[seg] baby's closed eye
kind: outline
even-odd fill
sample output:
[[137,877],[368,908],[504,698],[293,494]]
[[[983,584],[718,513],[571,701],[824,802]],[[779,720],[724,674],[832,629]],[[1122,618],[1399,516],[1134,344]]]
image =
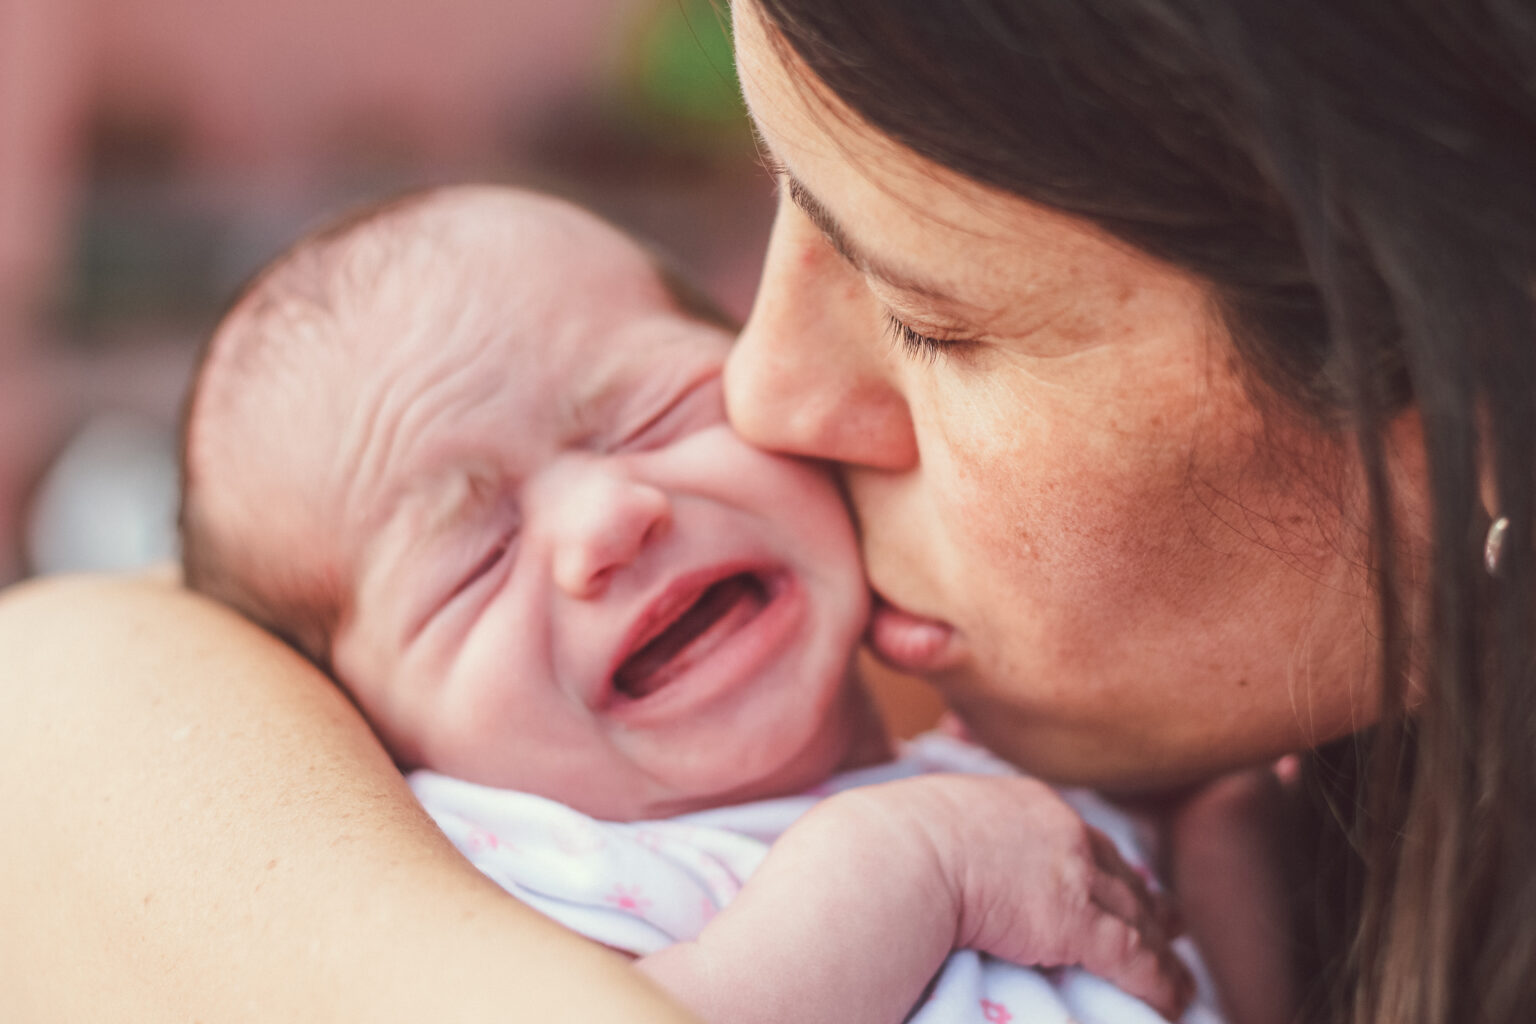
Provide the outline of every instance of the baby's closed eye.
[[633,430],[624,435],[618,446],[621,451],[642,451],[661,447],[694,431],[723,423],[726,419],[721,383],[718,374],[705,378],[681,390]]

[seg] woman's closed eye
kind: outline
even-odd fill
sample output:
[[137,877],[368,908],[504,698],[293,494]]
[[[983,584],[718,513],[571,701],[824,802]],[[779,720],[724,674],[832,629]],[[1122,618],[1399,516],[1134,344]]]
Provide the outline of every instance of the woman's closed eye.
[[939,337],[919,330],[887,310],[885,314],[887,330],[894,342],[900,346],[905,355],[914,359],[921,359],[930,363],[942,356],[951,356],[976,343],[971,338]]

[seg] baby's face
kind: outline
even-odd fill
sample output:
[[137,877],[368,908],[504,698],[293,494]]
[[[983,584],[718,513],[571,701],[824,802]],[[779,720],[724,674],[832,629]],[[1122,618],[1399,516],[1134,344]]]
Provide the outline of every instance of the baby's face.
[[[333,666],[401,760],[486,784],[530,790],[605,818],[649,817],[800,788],[828,775],[844,756],[863,709],[848,682],[849,660],[865,621],[867,597],[852,530],[837,491],[822,471],[752,448],[726,422],[719,376],[730,335],[680,314],[643,252],[611,228],[567,206],[493,193],[461,202],[450,221],[450,254],[398,283],[412,290],[407,337],[355,368],[336,405],[345,410],[332,477],[349,481],[336,500],[350,598],[333,646]],[[402,331],[403,318],[384,313],[364,330]]]

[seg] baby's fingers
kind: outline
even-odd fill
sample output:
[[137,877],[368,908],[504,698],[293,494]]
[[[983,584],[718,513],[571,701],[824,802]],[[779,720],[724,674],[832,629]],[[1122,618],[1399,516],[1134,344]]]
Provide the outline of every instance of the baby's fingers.
[[1194,981],[1188,969],[1172,952],[1161,933],[1151,934],[1122,917],[1106,912],[1098,915],[1090,925],[1086,943],[1082,948],[1081,963],[1083,967],[1150,1005],[1165,1017],[1175,1019],[1181,1015],[1194,995]]
[[1170,942],[1180,924],[1172,901],[1166,895],[1151,891],[1144,878],[1126,863],[1110,839],[1091,827],[1087,833],[1097,869],[1090,887],[1090,899],[1097,916],[1083,966],[1151,1004],[1167,1017],[1180,1015],[1194,992],[1194,981],[1186,966],[1172,953]]
[[1167,894],[1151,889],[1145,878],[1126,863],[1112,841],[1098,830],[1089,828],[1088,835],[1098,872],[1094,877],[1091,898],[1104,909],[1136,925],[1145,920],[1150,920],[1168,941],[1183,933],[1183,922],[1175,903]]

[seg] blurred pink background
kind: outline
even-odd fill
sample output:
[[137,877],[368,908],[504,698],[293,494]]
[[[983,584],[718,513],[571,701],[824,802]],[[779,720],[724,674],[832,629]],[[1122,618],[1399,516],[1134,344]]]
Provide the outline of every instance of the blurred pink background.
[[735,93],[724,30],[709,0],[153,0],[0,0],[0,583],[31,571],[126,566],[166,554],[172,442],[178,400],[197,344],[239,282],[307,225],[352,203],[422,184],[469,179],[524,183],[573,197],[664,247],[732,311],[743,314],[749,303],[771,213],[771,187],[756,162]]

